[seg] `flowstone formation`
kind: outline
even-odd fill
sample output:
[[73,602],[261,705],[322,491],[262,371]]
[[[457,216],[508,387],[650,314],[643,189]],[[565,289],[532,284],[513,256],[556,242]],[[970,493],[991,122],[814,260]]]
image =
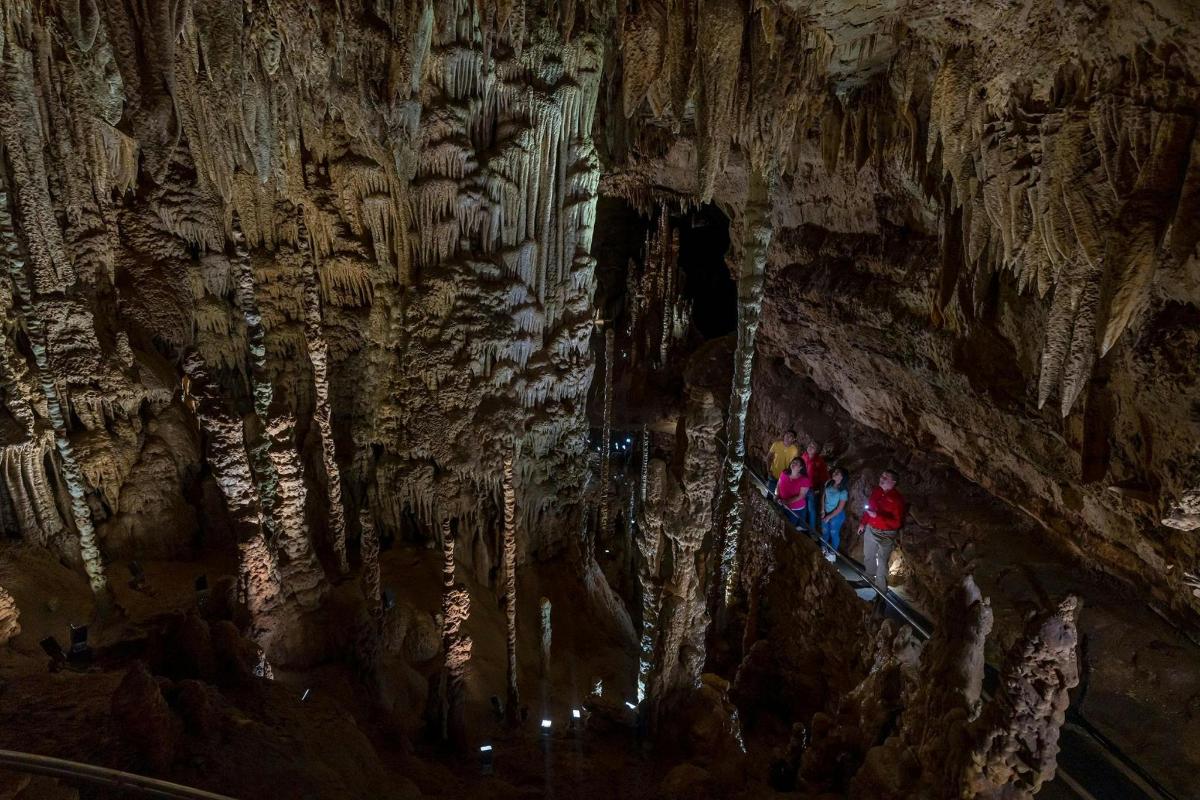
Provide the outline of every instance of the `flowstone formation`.
[[[852,3],[761,0],[150,0],[9,0],[0,4],[0,626],[6,695],[11,656],[22,699],[61,690],[70,703],[37,711],[32,740],[50,751],[207,782],[206,766],[233,763],[237,796],[260,796],[318,779],[322,796],[492,796],[530,794],[523,779],[604,773],[602,793],[729,797],[788,790],[853,797],[1030,797],[1052,778],[1069,694],[1079,681],[1075,568],[1121,578],[1134,600],[1193,630],[1200,613],[1200,427],[1196,399],[1200,322],[1200,7],[1173,0]],[[857,507],[884,451],[934,457],[1027,516],[1054,564],[1005,562],[1034,588],[995,617],[1008,653],[991,696],[983,688],[992,609],[971,577],[975,555],[949,552],[912,516],[900,546],[905,595],[935,618],[932,639],[879,617],[811,542],[792,534],[750,479],[765,440],[796,424],[780,389],[801,379],[812,402],[838,405],[857,446],[851,495]],[[54,646],[66,623],[92,623],[93,670]],[[1042,591],[1034,571],[1065,565],[1054,591]],[[715,297],[728,284],[730,322],[719,334]],[[1107,652],[1108,666],[1178,677]],[[61,707],[84,709],[80,721],[59,734]],[[655,750],[631,760],[626,735]],[[1170,658],[1146,642],[1137,659]],[[853,551],[854,507],[842,541]],[[563,728],[588,746],[566,749]]]
[[[304,2],[244,4],[203,1],[183,7],[12,2],[1,11],[4,190],[4,396],[14,424],[5,428],[3,517],[10,532],[50,547],[87,570],[98,597],[104,595],[106,559],[186,551],[191,541],[161,542],[163,522],[192,536],[196,513],[184,502],[175,519],[141,518],[121,497],[145,499],[164,476],[166,496],[216,481],[242,554],[241,593],[260,611],[274,602],[275,584],[304,608],[319,606],[328,592],[327,558],[335,575],[348,570],[346,517],[369,498],[380,536],[403,538],[443,517],[434,483],[444,474],[482,502],[455,505],[463,555],[485,576],[499,558],[489,533],[501,515],[499,443],[520,436],[522,460],[514,465],[523,537],[517,557],[563,549],[564,522],[575,518],[585,432],[583,401],[591,380],[593,261],[589,255],[599,170],[590,135],[604,53],[594,17],[451,2],[319,6]],[[188,441],[194,418],[205,440],[188,463],[163,465],[157,442]],[[205,509],[198,519],[205,538],[222,524]]]

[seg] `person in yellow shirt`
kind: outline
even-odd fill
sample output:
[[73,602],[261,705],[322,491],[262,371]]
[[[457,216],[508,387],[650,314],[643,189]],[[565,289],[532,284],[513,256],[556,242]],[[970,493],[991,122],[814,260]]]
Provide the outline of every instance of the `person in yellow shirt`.
[[768,486],[771,492],[775,491],[780,475],[788,468],[792,460],[798,457],[799,453],[797,442],[797,433],[793,430],[787,430],[784,434],[782,440],[775,441],[770,447],[767,460],[769,465]]

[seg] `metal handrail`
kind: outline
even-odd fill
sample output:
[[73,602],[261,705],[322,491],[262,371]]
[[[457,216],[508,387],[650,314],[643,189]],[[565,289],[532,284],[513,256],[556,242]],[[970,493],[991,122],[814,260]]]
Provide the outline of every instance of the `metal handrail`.
[[[932,626],[931,622],[889,590],[881,592],[875,584],[873,577],[868,577],[863,565],[839,551],[827,546],[817,533],[806,528],[794,527],[797,531],[802,532],[819,545],[824,551],[832,553],[839,562],[865,582],[870,589],[875,592],[877,598],[889,606],[920,634],[923,639],[928,639],[932,633]],[[772,497],[764,479],[753,468],[747,467],[746,474],[765,496]],[[776,498],[774,506],[777,513],[783,512],[783,507]]]
[[141,797],[164,798],[171,800],[235,800],[235,798],[128,772],[42,755],[0,749],[0,768],[58,778],[110,789],[115,789]]
[[[1160,800],[1178,800],[1175,796],[1143,768],[1123,753],[1118,746],[1098,730],[1076,708],[1068,711],[1066,724],[1087,735],[1109,763],[1121,770],[1138,789]],[[881,592],[859,563],[838,551],[828,547],[816,532],[793,525],[795,531],[805,534],[824,550],[833,553],[838,561],[863,580],[876,596],[899,614],[926,641],[932,634],[932,623],[891,590]],[[1077,780],[1059,765],[1058,773],[1071,788],[1082,796],[1092,797]],[[764,479],[752,468],[747,465],[746,473],[761,492],[768,498],[772,497]],[[773,510],[783,518],[785,524],[790,524],[783,505],[776,500],[772,505]],[[984,666],[988,671],[999,674],[994,666],[988,664]]]

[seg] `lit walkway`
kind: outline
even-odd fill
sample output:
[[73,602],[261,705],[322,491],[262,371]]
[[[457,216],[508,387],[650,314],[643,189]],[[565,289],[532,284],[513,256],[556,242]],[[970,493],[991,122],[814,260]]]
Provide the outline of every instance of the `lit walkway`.
[[[1060,749],[1056,779],[1041,790],[1040,796],[1054,800],[1061,798],[1079,798],[1083,800],[1177,800],[1173,795],[1139,765],[1130,759],[1072,707],[1068,709],[1066,722],[1060,732]],[[824,552],[835,552],[833,565],[864,602],[878,603],[884,615],[911,626],[918,638],[927,641],[933,630],[933,624],[892,589],[880,593],[867,577],[861,563],[839,552],[831,551],[814,532],[790,524],[783,506],[775,501],[773,507],[789,527],[813,540]],[[772,498],[763,478],[748,466],[747,473],[755,488],[765,497]],[[986,668],[984,692],[988,693],[998,678],[997,670],[990,663]]]

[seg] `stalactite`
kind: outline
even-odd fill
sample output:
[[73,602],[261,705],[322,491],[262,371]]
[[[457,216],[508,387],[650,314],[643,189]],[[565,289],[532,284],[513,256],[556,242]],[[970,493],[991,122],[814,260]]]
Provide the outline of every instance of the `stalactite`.
[[370,506],[364,505],[360,510],[359,518],[360,526],[360,548],[362,563],[362,572],[361,579],[363,593],[365,597],[369,614],[375,625],[377,630],[382,628],[384,610],[382,601],[380,563],[379,558],[380,546]]
[[345,518],[341,490],[341,474],[337,462],[331,420],[328,373],[329,350],[322,327],[320,299],[306,227],[301,219],[298,223],[298,249],[300,254],[302,270],[305,335],[312,368],[314,391],[313,417],[320,435],[323,462],[326,474],[329,534],[340,573],[345,575],[349,569],[346,545]]
[[754,169],[751,174],[748,201],[746,207],[742,259],[738,277],[738,334],[726,431],[726,454],[723,473],[723,496],[715,539],[722,547],[719,577],[724,580],[724,603],[730,603],[740,582],[742,510],[741,487],[745,463],[745,433],[751,393],[755,340],[761,314],[764,278],[768,253],[773,230],[771,219],[771,179]]
[[218,486],[223,494],[233,525],[239,556],[239,596],[250,614],[252,626],[260,633],[269,628],[267,617],[280,605],[282,589],[277,563],[265,539],[261,506],[245,446],[242,420],[231,412],[211,381],[202,357],[194,350],[186,354],[183,360],[185,400],[189,402],[207,438],[209,463]]
[[517,663],[517,583],[516,574],[517,562],[516,497],[513,469],[513,454],[507,454],[504,459],[503,466],[504,525],[503,540],[503,564],[505,609],[507,625],[507,681],[506,714],[508,723],[515,726],[519,721],[519,708],[520,700],[518,688]]
[[610,530],[611,508],[611,460],[612,438],[612,400],[613,366],[615,351],[615,332],[610,325],[605,331],[603,402],[603,414],[601,446],[599,501],[599,526],[593,538],[598,539],[607,536]]

